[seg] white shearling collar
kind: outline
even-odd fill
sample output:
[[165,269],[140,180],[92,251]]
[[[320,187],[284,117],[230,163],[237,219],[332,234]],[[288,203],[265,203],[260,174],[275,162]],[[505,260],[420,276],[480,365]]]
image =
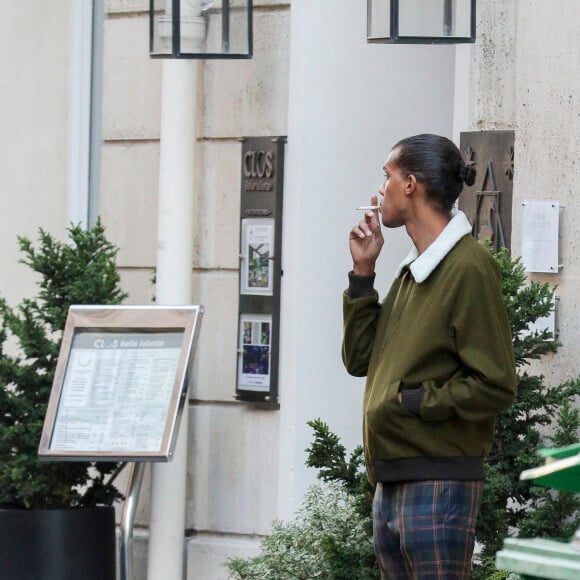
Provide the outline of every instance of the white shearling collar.
[[416,282],[420,283],[424,282],[457,243],[459,240],[472,231],[472,227],[468,219],[462,211],[457,211],[445,228],[440,234],[420,256],[415,246],[398,267],[395,277],[399,277],[402,273],[404,268],[408,266]]

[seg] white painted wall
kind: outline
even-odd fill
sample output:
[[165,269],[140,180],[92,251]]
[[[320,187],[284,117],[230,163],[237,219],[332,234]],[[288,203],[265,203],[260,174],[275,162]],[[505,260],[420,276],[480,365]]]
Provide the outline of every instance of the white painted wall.
[[56,0],[52,2],[1,2],[1,10],[4,26],[0,41],[0,92],[2,103],[0,110],[0,125],[2,132],[0,143],[0,291],[12,305],[23,297],[33,295],[36,291],[29,269],[18,262],[21,256],[17,242],[17,235],[23,235],[36,239],[39,226],[59,237],[64,236],[67,158],[69,35],[70,1]]
[[[352,266],[348,249],[348,231],[361,216],[353,209],[376,192],[383,175],[382,167],[392,145],[400,138],[422,132],[433,132],[453,137],[455,74],[455,47],[436,46],[394,46],[366,44],[366,11],[362,4],[338,3],[334,0],[294,0],[291,13],[290,86],[285,195],[280,399],[281,405],[279,493],[278,501],[280,517],[289,517],[315,473],[304,466],[306,446],[312,441],[312,431],[305,423],[320,416],[350,449],[361,442],[361,405],[364,380],[349,377],[341,364],[342,292],[347,284],[347,273]],[[405,233],[399,230],[387,232],[376,285],[382,297],[390,284],[396,266],[411,247]]]

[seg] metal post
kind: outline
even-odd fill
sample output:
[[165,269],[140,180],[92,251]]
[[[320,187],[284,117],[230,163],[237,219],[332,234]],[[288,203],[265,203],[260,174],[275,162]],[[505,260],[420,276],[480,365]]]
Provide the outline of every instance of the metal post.
[[84,227],[89,227],[88,220],[90,153],[91,103],[91,64],[93,35],[92,31],[93,15],[91,2],[71,3],[71,40],[70,80],[68,138],[69,145],[68,156],[68,177],[66,201],[66,223],[81,223]]
[[[169,59],[163,62],[162,79],[157,248],[156,299],[159,305],[186,305],[192,302],[192,289],[195,154],[197,113],[198,61]],[[148,580],[181,580],[184,576],[184,542],[187,464],[188,408],[187,402],[183,412],[176,446],[172,462],[152,464],[151,479],[151,512],[148,554]],[[205,22],[201,16],[200,0],[192,0],[180,5],[181,17],[194,22]],[[205,40],[205,26],[194,26],[187,36],[190,45],[202,45]]]
[[[192,284],[194,197],[194,177],[197,103],[197,61],[168,60],[163,63],[162,113],[160,151],[159,200],[158,218],[156,299],[159,304],[170,305],[191,304]],[[148,580],[182,580],[183,574],[187,459],[188,408],[186,404],[181,422],[179,436],[172,462],[152,465],[152,494],[148,565]]]
[[132,539],[135,515],[145,468],[145,464],[141,462],[131,464],[131,469],[127,491],[122,513],[120,526],[121,530],[120,553],[120,580],[133,580],[132,567]]

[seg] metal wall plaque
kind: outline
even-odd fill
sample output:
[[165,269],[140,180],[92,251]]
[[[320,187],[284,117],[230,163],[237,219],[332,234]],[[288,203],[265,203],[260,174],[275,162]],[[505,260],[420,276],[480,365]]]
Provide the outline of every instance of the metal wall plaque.
[[278,388],[278,371],[281,268],[282,214],[285,137],[250,137],[242,139],[240,226],[240,270],[238,351],[236,399],[271,408],[277,408]]
[[188,378],[202,310],[200,306],[176,307],[148,306],[72,306],[69,310],[39,448],[39,458],[47,460],[127,461],[168,461],[173,454],[180,420],[186,400]]
[[466,163],[474,165],[477,172],[474,186],[465,186],[459,200],[459,208],[466,213],[472,224],[474,237],[479,240],[489,240],[496,251],[502,247],[511,248],[512,204],[514,169],[514,131],[477,131],[461,133],[460,148],[464,156]]

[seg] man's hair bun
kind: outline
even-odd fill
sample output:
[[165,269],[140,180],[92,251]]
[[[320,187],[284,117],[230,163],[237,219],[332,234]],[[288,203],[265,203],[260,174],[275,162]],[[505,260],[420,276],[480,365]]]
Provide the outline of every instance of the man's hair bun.
[[476,172],[475,168],[471,165],[467,165],[465,169],[465,174],[463,179],[466,185],[469,186],[473,185],[475,181],[476,173]]
[[459,176],[461,180],[465,182],[466,185],[470,186],[474,184],[475,180],[476,172],[475,168],[471,165],[462,165],[459,171]]

